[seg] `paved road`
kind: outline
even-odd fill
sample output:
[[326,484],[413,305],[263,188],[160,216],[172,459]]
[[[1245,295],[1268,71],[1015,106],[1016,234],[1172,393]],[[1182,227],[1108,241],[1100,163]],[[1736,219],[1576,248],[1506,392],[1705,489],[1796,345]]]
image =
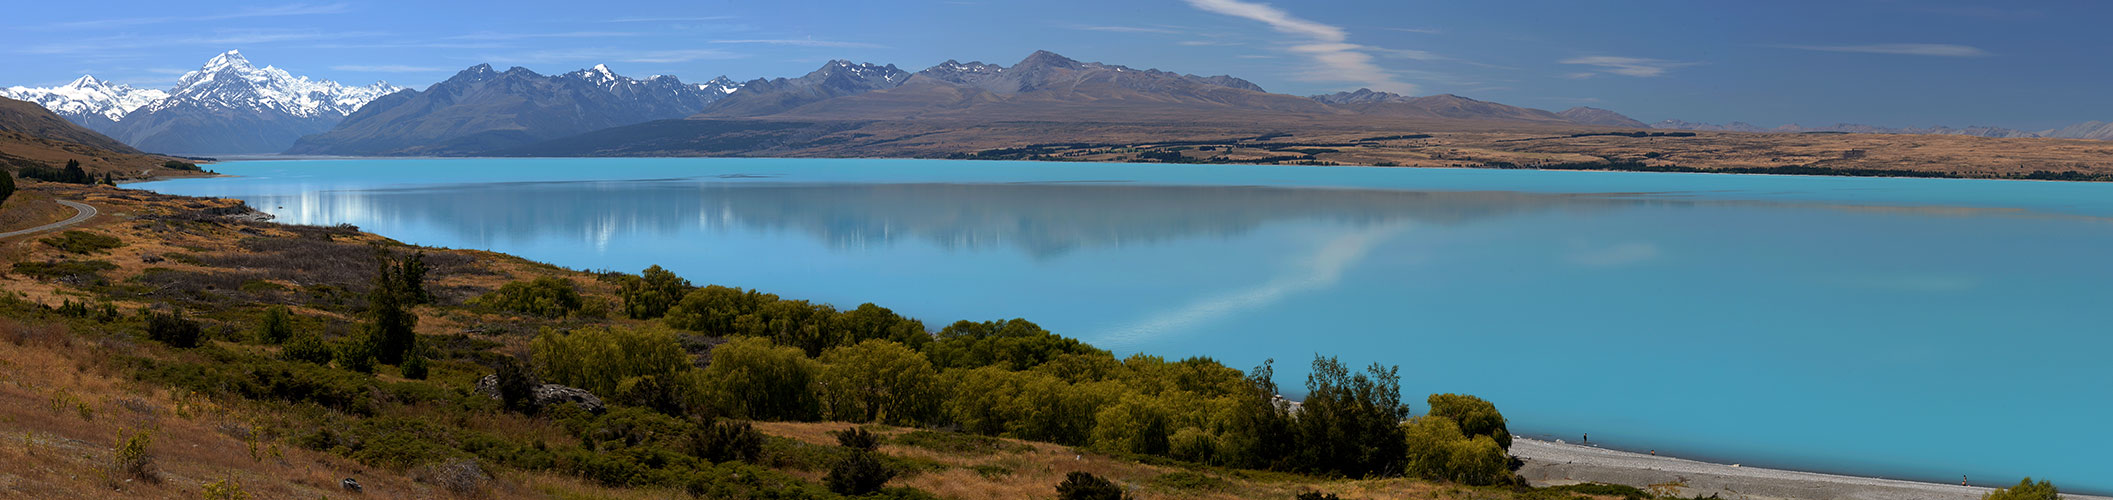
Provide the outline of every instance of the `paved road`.
[[0,238],[5,238],[42,232],[58,229],[77,224],[88,220],[97,215],[98,211],[93,206],[77,202],[62,200],[56,200],[61,204],[76,209],[78,213],[72,217],[59,222],[22,230],[0,233]]

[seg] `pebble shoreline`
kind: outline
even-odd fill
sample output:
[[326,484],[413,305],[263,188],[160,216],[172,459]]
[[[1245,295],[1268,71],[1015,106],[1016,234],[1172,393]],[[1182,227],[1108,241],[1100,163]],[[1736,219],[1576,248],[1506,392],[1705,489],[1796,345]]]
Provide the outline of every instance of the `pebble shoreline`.
[[[1591,482],[1637,486],[1681,482],[1687,485],[1678,494],[1688,497],[1718,495],[1725,500],[1979,500],[1990,488],[1793,471],[1720,464],[1612,450],[1560,442],[1517,438],[1509,451],[1526,463],[1518,472],[1535,486],[1551,486]],[[2113,500],[2113,497],[2064,494],[2064,500]]]

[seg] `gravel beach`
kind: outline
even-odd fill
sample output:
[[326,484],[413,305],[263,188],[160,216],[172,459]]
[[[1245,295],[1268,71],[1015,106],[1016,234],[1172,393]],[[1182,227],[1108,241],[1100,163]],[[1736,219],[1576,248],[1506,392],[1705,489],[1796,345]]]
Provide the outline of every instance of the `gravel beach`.
[[[1683,496],[1708,496],[1715,493],[1725,500],[1978,500],[1989,488],[1790,471],[1709,463],[1548,441],[1517,439],[1509,451],[1526,463],[1519,473],[1537,487],[1591,482],[1640,486],[1684,482]],[[2113,500],[2108,497],[2063,494],[2066,500]],[[2017,478],[2010,478],[2005,484],[2014,483]]]

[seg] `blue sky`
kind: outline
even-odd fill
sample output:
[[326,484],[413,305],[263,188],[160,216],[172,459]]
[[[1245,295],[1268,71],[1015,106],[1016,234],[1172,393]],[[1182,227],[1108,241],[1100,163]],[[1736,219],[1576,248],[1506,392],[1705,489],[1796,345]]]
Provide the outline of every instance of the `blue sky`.
[[506,2],[392,1],[281,3],[129,1],[17,2],[0,28],[7,64],[0,65],[0,85],[56,86],[83,74],[131,84],[167,88],[182,73],[222,50],[239,49],[254,62],[347,83],[389,82],[421,88],[481,61],[553,74],[605,63],[625,75],[673,74],[694,82],[725,74],[737,80],[802,74],[833,58],[894,64],[912,71],[952,58],[1009,64],[1040,48],[1079,59],[1208,75],[1232,73],[1273,91],[1301,95],[1371,87],[1421,95],[1443,93],[1549,109],[1586,105],[1613,109],[1643,120],[1744,121],[1765,125],[1852,122],[1892,126],[1989,125],[2034,129],[2113,118],[2112,38],[2098,35],[2113,14],[2113,2],[1789,1],[1431,1],[1078,0],[1062,2],[1002,0],[788,1],[669,0],[644,2],[523,0]]

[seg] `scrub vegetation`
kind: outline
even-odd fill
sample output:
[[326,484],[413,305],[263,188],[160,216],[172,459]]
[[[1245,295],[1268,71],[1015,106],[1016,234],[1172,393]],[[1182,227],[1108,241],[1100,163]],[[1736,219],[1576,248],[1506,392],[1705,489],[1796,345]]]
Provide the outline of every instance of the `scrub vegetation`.
[[[14,270],[0,299],[0,423],[12,433],[0,461],[19,465],[33,496],[342,497],[353,477],[367,497],[392,498],[452,496],[783,498],[1634,498],[1624,490],[1528,488],[1514,473],[1510,433],[1496,404],[1469,395],[1433,394],[1413,409],[1393,365],[1348,366],[1333,357],[1314,356],[1298,404],[1282,398],[1271,361],[1243,371],[1204,357],[1119,356],[1020,319],[954,322],[936,329],[872,303],[846,309],[739,288],[699,286],[656,267],[637,274],[570,271],[494,253],[415,248],[346,228],[285,226],[244,220],[231,202],[162,196],[104,187],[64,187],[67,196],[138,215],[82,229],[115,241],[89,262],[67,245],[8,242]],[[142,255],[194,255],[181,263]]]

